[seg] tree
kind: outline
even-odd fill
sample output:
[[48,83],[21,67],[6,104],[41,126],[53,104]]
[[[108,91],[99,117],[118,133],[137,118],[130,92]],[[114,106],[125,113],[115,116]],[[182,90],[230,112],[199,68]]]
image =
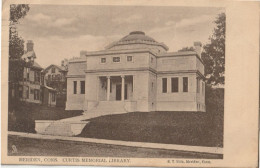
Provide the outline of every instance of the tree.
[[224,76],[225,68],[225,39],[226,21],[226,17],[225,13],[220,13],[214,22],[217,25],[215,26],[213,35],[209,38],[209,43],[207,44],[203,47],[202,58],[203,61],[205,66],[205,73],[206,79],[208,84],[213,85],[223,85],[225,82],[225,74]]
[[[27,13],[30,9],[29,6],[24,4],[16,5],[12,4],[14,5],[10,5],[10,15],[9,22],[10,20],[9,31],[9,98],[11,98],[13,94],[13,100],[9,99],[9,105],[14,105],[18,104],[19,98],[18,92],[19,82],[23,76],[23,69],[26,65],[25,61],[22,60],[21,57],[24,53],[24,40],[19,36],[16,27],[18,23],[19,25],[19,19],[23,18]],[[14,93],[11,92],[14,90]]]
[[21,37],[20,38],[16,29],[17,24],[19,24],[19,19],[24,18],[27,13],[30,10],[29,5],[23,4],[18,5],[12,4],[14,5],[10,5],[10,15],[9,38],[9,57],[12,59],[18,59],[23,55],[24,51],[24,41]]

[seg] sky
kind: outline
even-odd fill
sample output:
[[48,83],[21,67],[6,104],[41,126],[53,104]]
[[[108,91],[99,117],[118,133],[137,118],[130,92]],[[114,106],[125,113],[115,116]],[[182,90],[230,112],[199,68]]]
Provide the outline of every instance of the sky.
[[37,57],[36,61],[44,68],[52,64],[60,65],[61,61],[66,58],[78,57],[81,50],[92,51],[104,50],[104,47],[115,41],[119,40],[133,31],[144,31],[146,35],[150,36],[159,42],[163,42],[169,47],[169,51],[176,51],[187,46],[193,46],[193,41],[201,41],[204,46],[207,43],[209,38],[212,34],[215,26],[214,21],[219,14],[225,10],[223,8],[189,7],[175,7],[129,6],[93,6],[89,5],[85,6],[59,5],[30,5],[30,9],[25,18],[21,19],[18,28],[18,33],[25,41],[29,40],[33,40],[34,44],[34,50]]

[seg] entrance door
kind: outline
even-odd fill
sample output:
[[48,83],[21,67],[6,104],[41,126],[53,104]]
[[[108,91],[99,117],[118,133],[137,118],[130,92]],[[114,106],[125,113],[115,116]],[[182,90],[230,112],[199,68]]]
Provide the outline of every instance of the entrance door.
[[121,100],[121,84],[117,84],[116,87],[116,100]]

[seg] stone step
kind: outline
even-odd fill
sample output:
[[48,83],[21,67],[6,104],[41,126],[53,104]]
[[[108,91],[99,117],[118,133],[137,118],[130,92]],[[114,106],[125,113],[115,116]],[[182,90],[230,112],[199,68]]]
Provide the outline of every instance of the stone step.
[[[77,120],[79,121],[63,121],[59,120],[57,121],[51,122],[51,124],[50,121],[45,121],[37,122],[38,126],[38,128],[45,125],[48,123],[50,123],[47,127],[44,128],[38,129],[37,133],[48,135],[68,136],[74,136],[80,134],[81,132],[84,128],[88,122]],[[39,124],[41,124],[42,122],[42,125],[40,126]]]
[[126,111],[124,107],[124,102],[118,101],[102,101],[100,102],[99,102],[98,106],[93,109],[89,111],[86,111],[85,113],[88,117],[89,118],[93,118],[106,115],[117,114],[126,113]]
[[71,126],[70,123],[66,122],[62,122],[56,121],[58,122],[54,122],[47,127],[43,133],[44,134],[52,135],[67,136],[72,136],[73,134],[71,130]]

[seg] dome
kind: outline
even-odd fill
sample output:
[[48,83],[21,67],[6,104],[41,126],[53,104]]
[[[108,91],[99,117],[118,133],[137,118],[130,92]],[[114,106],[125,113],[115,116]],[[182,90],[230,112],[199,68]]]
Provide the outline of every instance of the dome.
[[119,42],[130,41],[134,41],[139,40],[144,41],[157,42],[152,38],[150,37],[145,35],[145,33],[141,31],[132,31],[134,32],[130,32],[129,35],[128,35],[124,37],[120,40],[119,41]]
[[[121,47],[120,49],[127,49],[131,48],[126,46],[132,46],[132,48],[149,47],[147,48],[156,47],[162,47],[166,52],[168,49],[168,48],[165,44],[161,43],[160,43],[156,41],[152,38],[146,35],[145,34],[144,32],[140,31],[132,31],[134,32],[130,32],[129,35],[126,36],[122,38],[118,41],[112,43],[105,48],[108,49],[119,49],[120,45]],[[140,45],[138,46],[133,46],[135,45]],[[125,47],[122,47],[123,46]]]

